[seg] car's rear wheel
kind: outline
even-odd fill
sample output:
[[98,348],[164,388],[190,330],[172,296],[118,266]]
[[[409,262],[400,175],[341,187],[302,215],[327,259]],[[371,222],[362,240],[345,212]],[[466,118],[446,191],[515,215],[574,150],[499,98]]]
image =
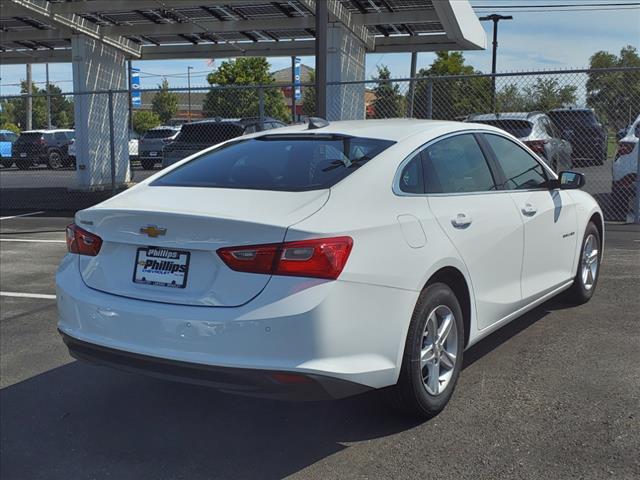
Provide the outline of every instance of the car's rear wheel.
[[572,286],[568,293],[567,297],[572,303],[581,304],[588,302],[594,294],[596,288],[600,270],[601,246],[601,240],[599,232],[594,223],[590,222],[587,226],[581,248],[577,273]]
[[48,153],[47,160],[47,166],[51,169],[58,169],[62,167],[63,165],[62,156],[60,152],[56,150],[52,150]]
[[449,286],[443,283],[434,283],[426,288],[421,294],[412,317],[406,341],[401,371],[398,383],[390,389],[390,393],[396,404],[404,411],[423,418],[429,418],[438,414],[447,404],[453,392],[461,369],[464,345],[464,332],[462,312],[460,305],[454,293]]
[[11,168],[13,165],[13,159],[7,158],[9,159],[3,159],[2,158],[1,163],[4,168]]

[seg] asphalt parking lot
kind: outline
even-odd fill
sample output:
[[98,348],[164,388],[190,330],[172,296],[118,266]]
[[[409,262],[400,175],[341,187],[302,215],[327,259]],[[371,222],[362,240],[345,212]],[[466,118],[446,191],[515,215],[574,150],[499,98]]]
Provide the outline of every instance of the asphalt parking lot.
[[536,479],[638,479],[640,473],[640,228],[610,225],[606,237],[605,257],[597,293],[589,304],[572,308],[557,300],[550,301],[489,337],[465,353],[465,366],[454,397],[442,414],[424,424],[395,415],[377,394],[321,403],[284,403],[230,396],[201,387],[172,383],[82,364],[69,357],[57,333],[53,272],[66,250],[63,230],[72,218],[43,214],[13,218],[8,212],[0,221],[0,476],[4,479],[130,479],[278,478],[323,479],[331,478]]

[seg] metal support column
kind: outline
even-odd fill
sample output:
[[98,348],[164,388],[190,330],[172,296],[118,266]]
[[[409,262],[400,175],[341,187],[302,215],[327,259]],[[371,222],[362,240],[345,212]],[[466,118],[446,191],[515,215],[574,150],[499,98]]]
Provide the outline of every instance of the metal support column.
[[109,124],[109,138],[110,154],[111,186],[111,190],[113,194],[115,194],[116,188],[116,176],[115,153],[114,130],[113,103],[113,91],[109,89],[108,96],[108,102]]
[[26,117],[25,121],[26,125],[26,130],[32,130],[33,126],[32,125],[33,103],[32,94],[32,65],[27,63],[26,68],[26,81],[27,85],[26,112]]
[[259,124],[260,130],[264,130],[265,105],[264,98],[264,89],[261,85],[258,90],[259,98]]
[[414,109],[415,85],[415,81],[417,62],[417,52],[411,52],[411,62],[410,79],[408,97],[408,106],[407,117],[412,118]]
[[49,64],[46,62],[45,67],[46,78],[45,87],[47,107],[47,128],[52,130],[51,109],[51,97],[50,92],[49,69]]
[[315,44],[315,57],[316,65],[315,90],[316,116],[323,118],[327,118],[327,60],[328,38],[327,34],[328,26],[328,6],[326,1],[316,1],[315,24],[315,33],[316,37]]

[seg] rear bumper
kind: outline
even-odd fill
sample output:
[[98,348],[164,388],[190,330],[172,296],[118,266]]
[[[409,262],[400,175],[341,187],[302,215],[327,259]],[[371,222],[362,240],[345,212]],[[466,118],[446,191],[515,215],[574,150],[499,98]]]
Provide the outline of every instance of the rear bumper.
[[256,397],[286,400],[308,401],[334,399],[355,395],[371,390],[370,387],[339,379],[318,375],[309,374],[301,375],[282,374],[283,372],[263,370],[221,367],[178,361],[143,355],[96,345],[76,339],[59,330],[64,342],[72,356],[78,360],[169,380],[208,386],[224,392]]
[[[95,290],[85,285],[80,275],[77,256],[69,254],[64,259],[56,275],[59,319],[58,328],[64,334],[76,340],[96,346],[165,361],[198,365],[202,368],[235,372],[249,371],[294,373],[313,378],[333,397],[362,392],[368,388],[381,388],[397,383],[409,320],[419,292],[350,282],[304,279],[293,277],[273,277],[263,291],[249,303],[236,307],[186,306],[127,298]],[[336,388],[327,378],[356,385],[349,388]]]

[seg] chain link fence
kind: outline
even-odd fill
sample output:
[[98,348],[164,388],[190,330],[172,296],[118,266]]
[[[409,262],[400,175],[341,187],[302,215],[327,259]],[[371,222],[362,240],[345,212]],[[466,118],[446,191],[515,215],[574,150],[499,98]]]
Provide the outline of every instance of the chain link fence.
[[[127,91],[97,92],[53,95],[39,94],[31,96],[34,132],[25,133],[27,95],[0,97],[3,116],[14,120],[16,133],[0,131],[1,152],[0,191],[2,209],[28,208],[74,210],[92,205],[153,174],[162,168],[204,148],[237,136],[302,121],[315,113],[314,86],[302,85],[297,99],[294,85],[196,87],[189,89],[140,90],[139,100]],[[480,75],[425,77],[411,79],[332,83],[327,86],[329,120],[361,118],[375,119],[400,117],[477,122],[497,126],[521,139],[556,171],[571,169],[586,174],[586,189],[598,200],[608,221],[630,221],[638,212],[638,184],[640,121],[640,68],[554,71]],[[74,125],[85,125],[82,137],[75,137]]]

